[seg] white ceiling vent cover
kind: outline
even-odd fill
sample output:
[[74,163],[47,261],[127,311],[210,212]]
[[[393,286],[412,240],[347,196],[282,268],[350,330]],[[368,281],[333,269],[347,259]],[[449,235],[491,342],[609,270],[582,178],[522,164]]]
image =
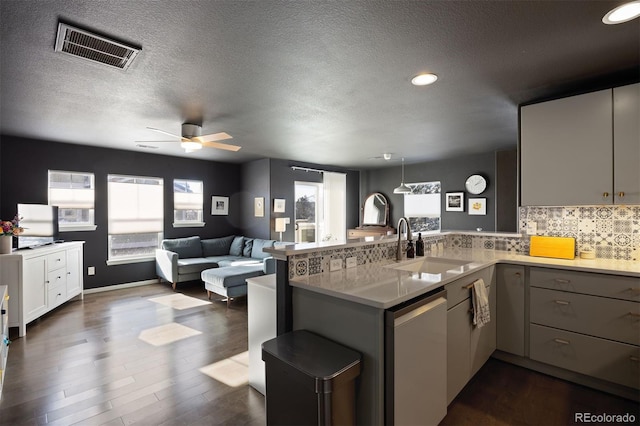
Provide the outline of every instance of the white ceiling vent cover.
[[65,53],[83,59],[124,70],[128,68],[141,49],[132,47],[104,37],[63,23],[59,23],[55,47],[55,51]]

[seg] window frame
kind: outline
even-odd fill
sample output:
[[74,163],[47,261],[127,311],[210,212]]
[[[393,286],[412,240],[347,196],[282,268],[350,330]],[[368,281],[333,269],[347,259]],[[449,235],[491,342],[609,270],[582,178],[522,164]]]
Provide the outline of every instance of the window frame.
[[60,174],[79,175],[89,177],[91,182],[91,189],[93,193],[93,198],[91,203],[92,207],[90,208],[75,208],[76,209],[89,210],[90,222],[84,222],[77,224],[72,224],[60,222],[61,214],[59,217],[58,224],[59,232],[94,231],[97,229],[95,218],[95,174],[91,172],[84,172],[61,170],[53,170],[49,169],[47,176],[47,184],[48,204],[58,206],[59,210],[69,210],[74,208],[67,207],[58,203],[54,204],[52,203],[57,201],[52,199],[52,190],[57,189],[67,189],[74,190],[74,188],[69,188],[51,187],[51,174]]
[[[205,227],[204,216],[204,182],[201,180],[189,179],[175,178],[173,181],[173,219],[172,226],[175,228],[198,227]],[[193,192],[175,192],[176,183],[184,182],[187,187],[189,182],[199,184],[201,189],[200,196],[200,220],[176,220],[176,211],[181,210],[188,210],[186,209],[177,209],[177,199],[176,194],[198,194]]]
[[[107,221],[108,225],[107,234],[107,265],[115,265],[142,262],[155,260],[155,249],[159,248],[164,235],[164,178],[160,177],[132,175],[118,174],[107,174],[107,191],[108,195],[107,206]],[[159,216],[157,215],[147,219],[149,223],[160,223],[160,229],[157,233],[152,230],[148,232],[133,233],[119,232],[112,232],[112,229],[115,224],[112,220],[113,207],[111,203],[113,202],[112,183],[127,183],[125,182],[118,182],[111,179],[135,180],[131,184],[144,185],[144,182],[134,182],[138,180],[149,180],[158,182],[152,186],[159,186],[158,195],[160,200],[154,200],[159,206]],[[114,256],[112,254],[112,236],[119,235],[135,235],[137,234],[146,234],[153,235],[157,234],[157,242],[152,253],[148,253]],[[140,217],[140,211],[136,208],[136,214]],[[136,201],[140,201],[137,197]]]

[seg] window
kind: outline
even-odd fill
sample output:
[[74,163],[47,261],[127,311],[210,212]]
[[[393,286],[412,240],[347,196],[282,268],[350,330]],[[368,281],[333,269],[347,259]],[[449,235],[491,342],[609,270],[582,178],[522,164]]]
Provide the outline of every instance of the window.
[[76,231],[95,230],[94,205],[95,194],[94,187],[94,173],[89,173],[48,170],[48,191],[49,205],[58,206],[59,214],[59,229],[61,232],[68,231]]
[[412,233],[438,231],[441,229],[441,185],[440,181],[406,184],[413,192],[404,195],[404,214],[409,220]]
[[204,226],[203,217],[203,182],[190,180],[175,179],[173,182],[174,204],[174,227],[189,227]]
[[125,263],[140,260],[148,260],[155,257],[155,249],[159,247],[163,234],[163,178],[114,175],[108,175],[108,241],[109,259],[108,264]]

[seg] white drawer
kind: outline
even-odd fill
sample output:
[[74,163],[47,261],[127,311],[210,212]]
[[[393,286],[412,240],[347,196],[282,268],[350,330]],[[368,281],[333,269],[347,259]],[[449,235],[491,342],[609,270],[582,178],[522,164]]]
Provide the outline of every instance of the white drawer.
[[56,270],[52,271],[47,274],[47,289],[51,290],[51,289],[63,286],[66,288],[66,281],[67,273],[65,268],[61,268]]
[[59,252],[53,253],[46,256],[47,260],[47,268],[48,272],[50,272],[66,266],[66,251],[61,251]]
[[604,380],[616,383],[636,389],[640,389],[640,369],[639,365],[640,349],[636,346],[551,328],[532,324],[530,328],[530,355],[531,359]]
[[631,344],[640,345],[640,303],[594,296],[537,288],[530,288],[530,321],[533,323],[586,334]]
[[63,303],[67,300],[66,293],[66,286],[58,286],[48,290],[47,308],[51,309]]
[[640,278],[633,277],[573,271],[545,268],[532,267],[530,270],[530,275],[529,282],[531,287],[538,287],[593,295],[640,302]]

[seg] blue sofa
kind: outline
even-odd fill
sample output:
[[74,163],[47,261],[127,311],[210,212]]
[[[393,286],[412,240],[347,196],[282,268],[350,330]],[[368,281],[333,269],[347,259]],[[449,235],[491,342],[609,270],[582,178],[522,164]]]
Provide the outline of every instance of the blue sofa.
[[[210,291],[229,297],[235,297],[246,294],[246,284],[243,279],[266,274],[275,273],[275,260],[269,253],[263,252],[262,248],[274,246],[276,240],[267,240],[234,235],[225,237],[200,240],[199,236],[162,240],[161,249],[156,249],[156,272],[159,278],[170,282],[175,291],[177,283],[182,282],[203,279],[210,297]],[[230,287],[239,287],[231,290]]]

